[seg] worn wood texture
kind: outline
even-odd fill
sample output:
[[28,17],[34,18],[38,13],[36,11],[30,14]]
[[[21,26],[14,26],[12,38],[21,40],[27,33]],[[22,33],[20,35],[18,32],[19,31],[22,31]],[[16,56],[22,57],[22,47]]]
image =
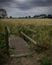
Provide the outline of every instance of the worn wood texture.
[[10,35],[9,39],[9,43],[10,49],[9,48],[10,54],[10,56],[16,57],[17,56],[23,56],[31,54],[31,50],[29,49],[29,45],[21,38],[14,35]]
[[24,36],[34,44],[36,45],[37,44],[36,41],[35,41],[27,35],[21,31],[21,34]]

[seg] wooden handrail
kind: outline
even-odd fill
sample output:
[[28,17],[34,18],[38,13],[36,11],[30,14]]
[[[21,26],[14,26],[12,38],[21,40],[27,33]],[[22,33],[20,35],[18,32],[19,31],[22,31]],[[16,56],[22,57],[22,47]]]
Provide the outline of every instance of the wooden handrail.
[[35,41],[27,35],[21,31],[21,34],[26,37],[26,38],[32,42],[34,42],[32,43],[36,45],[37,44],[36,41]]
[[40,44],[36,44],[38,43],[35,41],[27,35],[21,31],[21,34],[29,40],[35,45],[37,45],[42,48],[47,49],[48,49],[48,48]]

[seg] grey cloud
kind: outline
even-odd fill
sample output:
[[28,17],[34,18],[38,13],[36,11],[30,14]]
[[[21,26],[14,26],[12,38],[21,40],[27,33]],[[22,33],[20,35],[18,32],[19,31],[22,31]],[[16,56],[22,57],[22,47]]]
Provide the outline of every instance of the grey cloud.
[[9,7],[12,2],[12,0],[0,0],[0,8]]
[[23,10],[25,10],[36,7],[41,7],[52,6],[52,0],[30,0],[28,1],[27,1],[23,3],[17,2],[17,6],[15,7],[19,6],[17,7]]
[[[41,13],[52,13],[52,0],[26,0],[27,1],[21,2],[22,0],[20,1],[20,0],[0,0],[0,8],[5,8],[7,11],[9,15],[9,16],[12,15],[12,16],[25,16],[25,15],[30,15],[31,14],[32,15],[32,14],[39,14],[40,13],[41,14]],[[48,7],[47,10],[46,7]],[[40,10],[42,10],[41,12]],[[22,11],[24,12],[22,13]],[[34,12],[33,9],[34,9]],[[27,14],[26,11],[27,11]],[[16,13],[17,12],[17,14]],[[40,8],[41,7],[41,8]],[[51,8],[50,8],[51,7]],[[37,8],[37,9],[36,9]],[[17,10],[16,9],[17,9]],[[20,11],[20,12],[19,12]],[[31,12],[30,11],[31,11]],[[30,12],[30,13],[29,13]]]
[[[10,5],[15,3],[17,5],[13,6],[13,7],[18,8],[22,10],[25,10],[30,9],[36,7],[41,7],[52,6],[52,0],[26,0],[25,2],[21,3],[20,1],[16,0],[0,0],[0,6],[4,7],[5,6],[11,7]],[[1,5],[1,3],[2,3],[2,4]]]
[[8,2],[13,0],[0,0],[0,4],[2,2]]

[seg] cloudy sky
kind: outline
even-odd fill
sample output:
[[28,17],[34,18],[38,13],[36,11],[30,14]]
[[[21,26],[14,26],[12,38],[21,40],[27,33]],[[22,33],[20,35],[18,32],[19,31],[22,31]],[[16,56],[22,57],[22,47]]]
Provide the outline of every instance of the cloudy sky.
[[23,16],[28,16],[28,15],[32,16],[40,14],[52,14],[52,0],[0,0],[0,8],[2,8],[6,9],[6,10],[8,14],[8,16],[18,17]]

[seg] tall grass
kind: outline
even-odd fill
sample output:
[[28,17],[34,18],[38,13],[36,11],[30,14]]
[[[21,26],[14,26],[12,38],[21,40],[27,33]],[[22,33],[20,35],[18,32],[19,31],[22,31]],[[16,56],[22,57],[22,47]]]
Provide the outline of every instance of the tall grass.
[[[51,46],[52,48],[52,19],[1,19],[0,22],[0,32],[4,33],[5,29],[5,26],[8,26],[11,32],[9,33],[13,34],[20,35],[20,31],[22,31],[32,38],[38,43],[36,44],[42,44],[40,45],[44,44],[43,45],[48,47]],[[28,28],[29,30],[29,28],[35,30],[36,32],[36,34],[29,32]],[[29,41],[29,43],[30,43],[30,42]]]

